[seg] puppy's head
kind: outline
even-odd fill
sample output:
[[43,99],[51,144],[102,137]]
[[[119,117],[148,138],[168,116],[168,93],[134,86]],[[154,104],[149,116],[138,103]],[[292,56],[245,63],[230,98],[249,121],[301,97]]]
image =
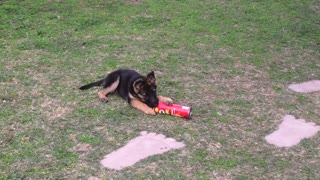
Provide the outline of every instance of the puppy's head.
[[153,108],[157,106],[158,106],[159,100],[157,96],[157,92],[156,79],[153,71],[146,76],[146,77],[136,80],[133,86],[135,92],[137,96],[136,97],[141,101],[148,105],[149,107]]

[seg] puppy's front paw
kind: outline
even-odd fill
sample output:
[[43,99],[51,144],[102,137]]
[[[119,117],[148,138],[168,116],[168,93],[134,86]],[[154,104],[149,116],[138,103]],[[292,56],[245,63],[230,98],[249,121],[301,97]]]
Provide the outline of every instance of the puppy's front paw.
[[105,103],[109,102],[108,101],[108,98],[106,97],[102,97],[104,98],[100,98],[101,101]]
[[173,100],[171,98],[162,96],[158,96],[159,100],[160,101],[167,104],[172,104],[173,102]]
[[172,99],[168,97],[164,97],[162,100],[164,101],[161,101],[167,104],[173,104],[173,100]]
[[155,111],[154,110],[150,108],[151,109],[145,110],[145,112],[146,114],[151,115],[156,115]]

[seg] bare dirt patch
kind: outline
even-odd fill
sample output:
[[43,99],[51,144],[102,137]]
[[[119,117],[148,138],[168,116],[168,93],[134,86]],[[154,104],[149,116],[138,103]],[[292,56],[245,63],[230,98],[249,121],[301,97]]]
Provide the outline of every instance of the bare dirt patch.
[[89,144],[84,143],[81,143],[77,144],[77,145],[73,147],[73,150],[77,152],[83,153],[90,152],[88,151],[92,150],[92,146]]
[[142,2],[142,0],[127,0],[128,2],[134,4],[138,4]]
[[49,97],[46,97],[44,101],[41,105],[43,114],[50,120],[63,117],[64,116],[72,111],[72,108],[65,106],[63,106],[61,102],[59,100],[53,99]]
[[318,14],[320,14],[320,1],[316,1],[312,4],[311,5],[311,9],[312,9]]

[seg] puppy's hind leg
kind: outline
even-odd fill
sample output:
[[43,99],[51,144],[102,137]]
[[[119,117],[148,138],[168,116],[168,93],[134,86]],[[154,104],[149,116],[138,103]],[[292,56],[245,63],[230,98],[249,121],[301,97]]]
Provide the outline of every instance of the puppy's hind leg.
[[107,94],[114,92],[117,88],[119,84],[120,78],[120,76],[115,73],[110,73],[105,79],[103,83],[103,89],[98,92],[99,99],[103,102],[108,102]]

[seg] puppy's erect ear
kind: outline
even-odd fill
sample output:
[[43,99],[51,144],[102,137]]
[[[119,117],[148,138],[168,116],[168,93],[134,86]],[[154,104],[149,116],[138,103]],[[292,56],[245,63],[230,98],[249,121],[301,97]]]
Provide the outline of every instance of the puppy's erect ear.
[[142,88],[143,83],[143,79],[140,79],[136,80],[133,84],[134,92],[138,94],[139,92]]
[[154,71],[151,71],[147,76],[147,84],[151,85],[155,85],[156,83],[156,79],[154,73]]

